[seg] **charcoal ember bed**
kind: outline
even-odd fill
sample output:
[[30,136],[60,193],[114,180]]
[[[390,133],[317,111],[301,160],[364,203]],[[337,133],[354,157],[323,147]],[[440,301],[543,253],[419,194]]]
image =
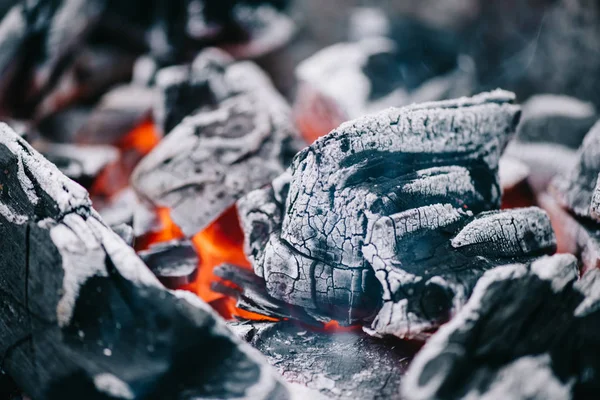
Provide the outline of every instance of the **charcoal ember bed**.
[[0,186],[0,397],[13,400],[126,399],[496,399],[585,399],[598,397],[600,368],[596,359],[600,253],[600,143],[598,59],[600,8],[595,0],[488,1],[230,0],[126,1],[34,0],[0,2],[0,121]]

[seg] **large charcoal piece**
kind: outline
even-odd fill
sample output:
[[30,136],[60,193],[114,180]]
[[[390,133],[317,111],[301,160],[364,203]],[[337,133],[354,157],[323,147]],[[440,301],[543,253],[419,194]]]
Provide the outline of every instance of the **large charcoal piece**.
[[253,349],[236,338],[206,304],[192,294],[165,290],[131,248],[106,226],[91,206],[87,193],[83,188],[67,178],[6,126],[2,124],[0,132],[0,292],[2,296],[0,342],[2,367],[28,395],[36,399],[115,399],[246,398],[291,398],[288,387]]
[[499,268],[487,272],[479,281],[470,300],[458,315],[436,333],[414,359],[403,381],[403,394],[407,400],[474,398],[497,399],[595,399],[600,389],[600,361],[597,356],[600,346],[597,333],[600,328],[600,271],[594,268],[578,280],[577,262],[574,256],[564,254],[542,258],[528,265],[518,264]]
[[[137,167],[132,177],[132,187],[146,200],[156,206],[169,207],[174,221],[186,235],[192,235],[203,229],[245,193],[264,185],[281,173],[299,147],[289,108],[284,99],[277,93],[264,73],[255,65],[249,62],[215,65],[214,49],[200,54],[191,67],[190,83],[181,83],[177,68],[172,77],[179,89],[167,90],[165,95],[169,101],[166,108],[176,105],[180,108],[183,100],[194,103],[186,105],[184,113],[173,110],[167,112],[169,121],[182,119],[183,114],[194,111],[191,115],[181,121]],[[167,80],[163,75],[159,80]]]
[[552,183],[552,192],[562,206],[572,211],[575,215],[594,219],[600,222],[600,185],[598,185],[598,179],[600,175],[600,122],[595,124],[586,136],[580,149],[578,155],[578,161],[574,168],[556,177]]
[[288,172],[275,180],[272,186],[252,192],[237,203],[246,239],[246,252],[257,274],[265,280],[268,293],[275,298],[303,308],[318,319],[336,319],[346,324],[370,322],[379,313],[372,326],[374,333],[415,337],[443,322],[464,303],[477,279],[486,269],[523,257],[554,251],[555,241],[547,215],[537,208],[481,213],[499,208],[500,190],[496,175],[501,151],[514,132],[519,116],[519,107],[512,104],[513,95],[502,90],[467,98],[393,109],[345,123],[298,154]]
[[298,383],[319,391],[330,398],[354,400],[398,399],[401,379],[411,358],[418,349],[416,343],[398,341],[394,339],[383,340],[371,337],[359,330],[337,331],[316,330],[304,327],[293,321],[271,322],[243,321],[228,324],[231,328],[265,355],[270,363],[290,382]]

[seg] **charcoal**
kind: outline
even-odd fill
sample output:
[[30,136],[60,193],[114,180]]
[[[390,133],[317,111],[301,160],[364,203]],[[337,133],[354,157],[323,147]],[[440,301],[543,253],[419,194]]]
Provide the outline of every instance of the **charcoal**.
[[213,270],[214,274],[229,284],[217,282],[212,285],[212,290],[237,299],[236,307],[240,309],[271,318],[280,319],[290,319],[302,321],[303,323],[314,326],[320,326],[322,321],[318,320],[318,316],[311,316],[305,310],[300,307],[293,306],[272,297],[267,293],[264,280],[255,274],[250,270],[231,264],[222,264]]
[[117,225],[110,225],[110,229],[118,235],[125,243],[133,248],[135,239],[133,231],[133,228],[129,225],[125,223],[121,223]]
[[555,143],[576,150],[581,144],[584,137],[597,120],[598,115],[593,104],[581,101],[574,97],[549,95],[535,95],[523,104],[521,121],[517,130],[516,140],[520,142],[535,143]]
[[172,399],[185,397],[214,398],[292,398],[295,393],[255,351],[235,337],[208,305],[191,293],[165,290],[131,248],[106,226],[91,205],[86,190],[69,179],[6,126],[2,124],[0,135],[0,233],[0,253],[2,257],[0,272],[0,288],[4,305],[0,310],[0,319],[4,328],[0,333],[0,352],[3,362],[2,369],[32,398],[46,399],[71,398],[151,398]]
[[199,258],[190,240],[173,240],[166,242],[158,243],[150,246],[148,250],[138,252],[138,255],[163,284],[168,288],[175,289],[179,288],[194,281],[198,272]]
[[[227,66],[222,73],[223,89],[228,95],[212,109],[201,108],[178,124],[137,166],[130,180],[136,192],[155,206],[170,208],[173,220],[188,237],[200,231],[234,203],[242,195],[267,183],[282,172],[300,146],[290,115],[290,109],[283,99],[274,89],[263,72],[250,62],[241,62]],[[200,65],[201,58],[194,63]]]
[[41,119],[38,123],[37,127],[43,137],[50,141],[60,143],[71,143],[75,141],[77,132],[85,125],[92,112],[91,107],[78,105],[64,109]]
[[500,158],[498,175],[500,184],[502,188],[502,208],[507,209],[514,208],[527,207],[532,205],[536,205],[536,196],[530,183],[529,179],[532,174],[531,170],[528,165],[516,158],[508,155],[504,155]]
[[[467,299],[470,288],[485,270],[513,259],[553,251],[554,237],[546,215],[536,208],[500,213],[477,214],[500,207],[500,188],[496,177],[500,153],[513,133],[519,117],[519,107],[511,104],[513,97],[509,92],[498,91],[473,97],[392,109],[346,123],[297,154],[289,172],[275,179],[272,186],[252,192],[237,203],[246,240],[245,251],[257,275],[265,280],[268,293],[275,298],[306,309],[311,314],[337,320],[344,324],[370,323],[379,311],[380,316],[374,323],[374,333],[412,337],[442,322]],[[392,311],[396,308],[409,307],[410,312]],[[500,228],[513,224],[509,234]],[[395,251],[396,246],[410,250],[405,253]],[[416,311],[415,326],[408,326]],[[458,238],[469,238],[461,245]]]
[[94,205],[105,222],[110,226],[114,226],[124,224],[134,227],[134,211],[140,207],[139,202],[134,192],[131,188],[127,188],[113,195],[108,201],[101,201],[101,199],[94,199]]
[[289,321],[273,323],[255,322],[229,323],[230,327],[237,332],[256,348],[267,355],[267,360],[290,382],[298,383],[319,391],[330,398],[339,399],[369,399],[398,398],[400,382],[409,362],[417,348],[413,343],[390,340],[373,339],[359,330],[340,332],[317,331],[298,325]]
[[599,196],[600,187],[596,188],[600,172],[600,122],[594,125],[586,136],[578,153],[578,160],[574,168],[559,175],[552,180],[551,190],[554,195],[560,204],[578,216],[590,218],[600,221],[600,216],[597,209],[600,207]]
[[157,73],[156,82],[161,94],[154,112],[157,123],[162,129],[163,133],[167,134],[187,116],[199,109],[216,109],[219,103],[229,95],[224,75],[227,66],[234,62],[232,58],[221,51],[214,49],[207,49],[199,55],[191,66],[172,66],[161,70]]
[[596,355],[600,348],[600,343],[595,333],[600,327],[600,308],[598,302],[600,287],[600,271],[594,268],[578,280],[577,261],[572,255],[563,254],[539,259],[531,263],[507,266],[488,271],[480,280],[466,306],[446,325],[439,330],[416,356],[402,381],[402,393],[407,400],[426,399],[487,398],[494,399],[580,399],[595,398],[600,386],[599,375],[600,363]]
[[47,159],[56,165],[63,174],[87,188],[91,186],[95,179],[104,168],[111,163],[117,160],[118,156],[118,150],[111,146],[89,146],[69,144],[64,144],[44,142],[37,142],[35,146]]
[[152,118],[152,110],[155,100],[155,90],[142,86],[131,84],[118,86],[112,89],[104,95],[86,120],[76,132],[75,140],[80,143],[93,144],[117,144],[125,135],[144,122]]
[[548,213],[555,231],[557,240],[557,251],[563,253],[571,253],[577,256],[580,260],[581,264],[581,268],[583,272],[596,268],[600,268],[600,227],[596,222],[589,219],[575,216],[560,205],[553,196],[547,193],[544,193],[537,196],[537,201],[542,208]]

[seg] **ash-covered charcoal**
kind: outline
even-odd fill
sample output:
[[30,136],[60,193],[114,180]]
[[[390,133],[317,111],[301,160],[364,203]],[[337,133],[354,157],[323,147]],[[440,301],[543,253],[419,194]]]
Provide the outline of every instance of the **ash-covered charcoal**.
[[190,240],[173,240],[172,241],[164,242],[151,245],[149,249],[138,252],[138,255],[163,284],[168,288],[173,289],[179,288],[194,281],[198,272],[199,258]]
[[[461,64],[457,66],[458,54],[453,52],[450,63],[442,62],[438,69],[431,57],[444,58],[443,51],[428,54],[421,51],[425,46],[417,46],[406,38],[396,41],[388,37],[374,37],[368,36],[360,41],[336,44],[322,50],[300,63],[296,70],[296,74],[299,84],[294,106],[294,110],[301,130],[307,139],[313,140],[327,133],[343,122],[391,106],[402,106],[416,102],[439,100],[467,95],[472,91],[471,77],[473,67],[464,56]],[[419,36],[417,24],[408,23],[403,28],[408,36],[414,35]]]
[[186,117],[193,114],[199,110],[209,110],[217,108],[219,103],[230,95],[230,90],[225,80],[225,69],[234,62],[228,54],[216,49],[206,49],[198,56],[191,65],[181,65],[164,68],[158,71],[155,82],[160,94],[154,109],[155,120],[165,136]]
[[131,248],[104,224],[92,207],[86,191],[68,178],[5,125],[0,125],[0,200],[0,251],[1,255],[0,286],[4,306],[0,310],[0,354],[3,360],[2,369],[32,398],[49,399],[68,398],[145,398],[150,392],[155,398],[173,399],[188,396],[202,398],[292,398],[295,394],[258,353],[233,335],[207,305],[190,293],[165,290]]
[[[459,301],[467,300],[469,287],[484,270],[494,265],[496,257],[526,256],[537,251],[550,251],[553,246],[553,237],[545,215],[535,208],[480,217],[499,229],[513,219],[520,221],[515,229],[496,238],[472,234],[469,241],[488,240],[488,246],[451,245],[451,240],[479,212],[500,208],[500,190],[496,176],[500,153],[513,133],[519,118],[519,107],[511,104],[514,97],[510,92],[496,91],[469,98],[392,109],[346,123],[297,154],[289,173],[274,181],[274,186],[253,192],[237,203],[246,240],[246,252],[257,274],[265,280],[268,292],[272,297],[306,309],[309,313],[349,324],[371,321],[382,305],[382,293],[390,306],[402,296],[401,279],[392,277],[391,270],[396,269],[399,277],[414,274],[413,286],[432,291],[430,306],[437,311],[436,318],[425,318],[428,322],[439,323]],[[395,262],[393,247],[403,237],[403,248],[411,249],[405,263],[414,265],[408,272]],[[437,241],[444,239],[445,251],[427,258],[428,244],[419,247],[420,239],[429,235]],[[472,275],[472,282],[456,282],[464,291],[462,300],[458,289],[444,287],[442,276],[449,284]],[[421,315],[427,315],[418,303],[422,300],[420,295],[409,299],[410,309],[417,309]],[[436,267],[430,284],[425,286],[426,267],[430,261]],[[482,256],[489,256],[490,261],[480,261],[469,250],[477,247],[484,247]],[[464,270],[454,271],[444,260],[462,261]],[[477,218],[461,232],[477,229]],[[405,314],[398,313],[394,324],[402,325]],[[499,230],[490,228],[484,234],[495,235]],[[394,334],[409,336],[409,332],[393,331]],[[394,232],[394,220],[399,224]]]
[[[284,100],[275,90],[264,73],[256,66],[248,61],[228,65],[220,71],[221,77],[213,76],[217,71],[211,68],[209,93],[215,94],[213,107],[203,107],[199,103],[196,112],[183,120],[137,166],[132,176],[132,186],[144,198],[156,206],[169,208],[174,221],[188,237],[199,232],[244,194],[264,185],[282,172],[301,145],[292,122],[289,107]],[[202,53],[193,65],[201,65],[204,57]],[[212,91],[212,83],[218,80],[221,84]]]
[[600,191],[600,187],[597,185],[600,174],[600,121],[594,125],[586,136],[577,154],[578,158],[576,165],[568,171],[564,171],[553,180],[550,189],[555,197],[561,205],[571,211],[576,215],[582,217],[592,218],[600,222],[600,216],[598,212],[600,205],[599,201]]
[[500,158],[499,165],[498,174],[500,185],[502,189],[502,208],[506,209],[531,206],[536,204],[536,197],[529,181],[531,170],[529,166],[518,159],[511,156],[504,155]]
[[125,243],[131,247],[134,247],[135,238],[132,226],[125,223],[121,223],[117,225],[110,225],[110,229],[118,235]]
[[77,130],[74,140],[80,143],[93,144],[115,144],[136,127],[152,118],[152,108],[155,102],[156,94],[154,89],[139,85],[130,84],[117,86],[104,95],[83,124]]
[[84,126],[91,114],[92,110],[91,106],[86,106],[76,105],[78,106],[69,107],[54,113],[38,121],[37,127],[42,137],[50,141],[60,143],[71,143],[75,141],[77,133],[82,126]]
[[596,356],[600,350],[600,342],[596,333],[600,327],[600,271],[594,268],[578,280],[577,261],[572,255],[563,254],[538,259],[529,265],[518,264],[489,270],[480,280],[466,306],[447,324],[441,327],[416,356],[402,382],[402,394],[407,400],[428,399],[484,398],[497,399],[590,399],[596,397],[600,386],[600,362]]
[[35,142],[34,147],[39,151],[49,160],[56,165],[63,174],[87,188],[91,186],[95,179],[106,166],[118,159],[118,150],[111,146],[79,145],[43,142]]
[[556,240],[548,217],[539,207],[485,212],[465,221],[466,214],[448,204],[434,204],[382,217],[374,223],[363,249],[363,253],[372,267],[383,288],[383,304],[370,329],[373,335],[393,335],[403,338],[420,338],[449,319],[464,305],[478,279],[486,270],[516,261],[554,252],[556,248]]
[[129,187],[118,192],[109,199],[97,198],[94,199],[94,206],[107,225],[112,226],[123,224],[134,226],[134,214],[141,206],[135,193],[130,187]]
[[522,118],[517,130],[515,140],[519,142],[534,143],[555,143],[576,150],[581,144],[586,134],[598,119],[598,115],[593,104],[581,101],[572,97],[546,94],[533,96],[522,105]]
[[339,332],[327,331],[317,331],[300,326],[291,321],[272,323],[246,321],[229,323],[230,328],[267,356],[267,360],[279,371],[288,382],[298,383],[319,391],[330,398],[339,399],[399,399],[399,387],[404,373],[417,348],[414,343],[389,339],[375,339],[358,330],[352,330]]
[[596,222],[587,218],[577,217],[560,205],[553,196],[547,193],[543,193],[537,196],[537,202],[548,214],[551,220],[556,235],[557,245],[557,251],[561,253],[571,253],[577,256],[581,262],[581,268],[583,272],[595,268],[600,268],[600,225]]

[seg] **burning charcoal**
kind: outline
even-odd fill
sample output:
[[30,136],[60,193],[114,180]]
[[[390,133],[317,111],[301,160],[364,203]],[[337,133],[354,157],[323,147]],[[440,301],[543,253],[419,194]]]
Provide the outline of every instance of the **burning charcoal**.
[[89,146],[65,144],[42,142],[38,142],[35,146],[46,158],[56,165],[63,174],[79,183],[88,189],[100,172],[109,164],[115,161],[118,157],[118,150],[111,146]]
[[[297,155],[288,173],[275,180],[273,186],[253,192],[237,203],[246,239],[246,252],[257,274],[265,280],[268,293],[274,298],[306,309],[310,314],[338,320],[344,324],[370,322],[386,302],[374,327],[380,333],[414,336],[422,332],[408,325],[415,312],[423,330],[436,326],[467,299],[470,289],[484,270],[517,257],[528,257],[553,250],[554,240],[547,216],[537,209],[516,210],[508,213],[473,215],[483,211],[497,209],[500,204],[500,190],[496,176],[500,153],[513,133],[519,118],[519,107],[511,104],[514,95],[501,90],[468,98],[392,109],[346,123],[317,141]],[[406,254],[393,251],[396,245],[409,250]],[[382,313],[394,314],[394,320],[384,320]],[[504,226],[511,227],[510,233],[500,231]],[[405,313],[392,310],[408,306]],[[481,223],[490,225],[486,231],[480,228]]]
[[600,227],[596,222],[586,218],[578,218],[560,206],[553,196],[546,193],[538,195],[537,200],[540,206],[548,213],[555,231],[557,239],[557,251],[563,253],[570,253],[574,254],[580,258],[582,265],[582,271],[584,272],[594,268],[600,268]]
[[77,131],[76,141],[80,143],[93,144],[117,144],[127,134],[142,123],[151,119],[152,107],[155,100],[155,91],[149,88],[132,84],[119,86],[106,93],[85,122]]
[[596,269],[589,271],[578,281],[577,261],[573,256],[565,254],[542,258],[528,265],[520,264],[498,268],[487,272],[478,283],[469,302],[450,322],[439,330],[416,356],[403,380],[402,393],[407,400],[427,399],[485,398],[494,399],[553,399],[594,398],[598,394],[600,363],[596,355],[600,348],[596,333],[600,326],[600,307],[598,296],[600,289],[600,271]]
[[175,289],[179,288],[194,281],[198,272],[199,259],[190,240],[173,240],[173,241],[158,243],[150,246],[148,250],[138,252],[138,255],[163,284],[168,288]]
[[242,62],[227,66],[222,72],[223,87],[218,87],[227,97],[216,96],[217,104],[209,108],[200,107],[194,114],[181,121],[137,167],[132,177],[132,185],[140,195],[158,207],[170,207],[173,220],[188,237],[204,228],[244,194],[267,183],[282,172],[300,146],[291,120],[289,108],[282,97],[277,93],[261,70],[252,63]]
[[510,156],[503,155],[500,159],[498,172],[499,180],[502,190],[502,208],[508,209],[531,206],[536,204],[536,199],[528,179],[531,173],[529,166],[518,159]]
[[240,309],[271,318],[282,319],[290,319],[299,320],[307,324],[318,326],[322,325],[314,317],[306,313],[304,309],[287,304],[270,296],[267,292],[264,280],[251,271],[235,265],[229,264],[223,264],[213,270],[214,274],[225,281],[233,284],[234,286],[218,283],[213,284],[212,290],[232,297],[237,298],[236,307]]
[[287,321],[274,323],[255,322],[233,323],[228,324],[236,332],[241,333],[244,338],[256,348],[267,355],[267,359],[283,376],[287,381],[301,384],[316,390],[333,399],[373,399],[398,398],[401,377],[416,350],[414,344],[392,340],[381,340],[370,337],[359,330],[336,331],[315,331]]
[[535,95],[522,105],[522,118],[517,131],[516,138],[517,142],[536,143],[556,143],[572,149],[577,149],[581,144],[584,137],[598,118],[596,111],[593,105],[568,96],[549,95]]
[[[421,53],[421,49],[426,47],[416,46],[404,37],[398,41],[382,37],[368,37],[358,42],[337,44],[324,49],[302,62],[296,70],[296,76],[300,82],[294,108],[300,129],[308,140],[313,140],[327,133],[343,122],[391,106],[403,106],[411,103],[445,99],[469,94],[472,87],[471,78],[474,74],[472,63],[464,56],[457,69],[457,53],[452,53],[450,63],[443,62],[438,69],[430,57],[445,57],[443,51],[432,54]],[[419,35],[417,25],[408,23],[403,29],[408,36]]]
[[235,337],[207,305],[191,293],[166,291],[129,246],[105,225],[91,206],[86,190],[69,179],[6,126],[0,126],[0,228],[2,263],[0,285],[4,306],[0,310],[0,319],[4,328],[0,334],[0,352],[3,362],[2,369],[27,393],[35,399],[75,398],[142,398],[151,393],[152,397],[168,399],[188,396],[200,398],[291,398],[295,394],[255,351]]
[[600,122],[595,124],[586,136],[578,153],[578,162],[568,173],[564,173],[558,176],[553,180],[551,188],[552,192],[560,204],[574,213],[579,216],[593,218],[600,222],[600,218],[597,213],[598,207],[598,196],[596,193],[600,188],[597,189],[597,184],[600,172]]

